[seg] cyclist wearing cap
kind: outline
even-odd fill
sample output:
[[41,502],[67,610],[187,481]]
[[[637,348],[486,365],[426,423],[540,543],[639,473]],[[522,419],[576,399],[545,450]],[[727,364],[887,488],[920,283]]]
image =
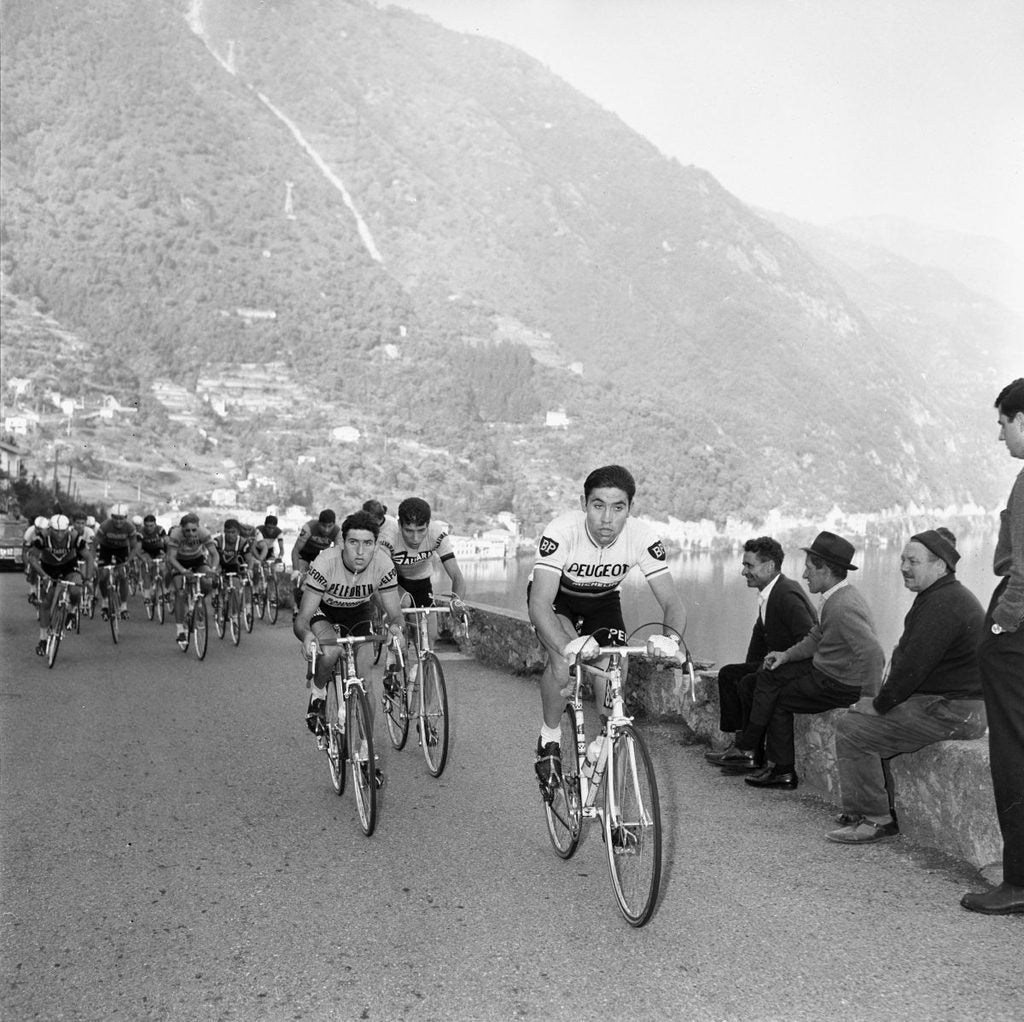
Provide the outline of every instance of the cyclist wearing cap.
[[[127,507],[122,503],[117,503],[111,508],[109,516],[98,528],[96,539],[96,558],[98,566],[126,563],[135,545],[136,533],[134,525],[128,520]],[[111,611],[108,607],[108,587],[105,572],[100,577],[101,599],[101,613],[105,621],[110,613],[119,613],[122,619],[127,619],[128,584],[126,574],[122,574],[116,610]]]
[[[84,579],[88,581],[92,574],[92,556],[81,536],[71,528],[71,521],[66,515],[56,514],[49,519],[47,531],[35,537],[27,555],[37,572],[54,580],[65,579],[75,576],[77,583],[69,589],[73,607],[78,607],[82,591],[80,583],[83,579],[78,567],[79,559],[85,560],[86,569]],[[57,587],[53,586],[40,619],[40,634],[35,650],[37,654],[44,655],[46,651],[47,624],[50,619],[53,603],[57,596]]]
[[293,621],[299,608],[304,577],[310,565],[322,551],[334,545],[337,541],[340,531],[336,521],[335,512],[330,508],[321,511],[317,519],[306,522],[302,527],[291,552],[293,591],[294,602]]
[[[328,644],[335,636],[334,625],[340,625],[344,634],[366,634],[370,631],[371,599],[376,593],[389,620],[389,631],[404,647],[403,621],[394,565],[385,551],[377,546],[378,528],[373,515],[360,511],[347,516],[341,527],[341,546],[324,550],[310,565],[300,607],[293,623],[294,634],[302,642],[308,660],[317,652],[316,670],[306,718],[308,727],[315,733],[322,722],[327,684],[341,650]],[[372,643],[356,648],[357,674],[368,681],[372,657]],[[328,643],[326,650],[320,642]]]
[[167,541],[167,531],[157,523],[155,515],[149,513],[143,517],[141,527],[137,535],[134,555],[142,566],[143,594],[144,604],[149,607],[154,597],[156,574],[155,562],[159,558],[165,557]]
[[188,637],[185,621],[186,600],[184,590],[184,575],[192,570],[205,576],[200,583],[202,592],[208,594],[212,589],[219,562],[219,555],[216,543],[208,531],[200,527],[198,515],[188,512],[181,518],[179,526],[172,528],[167,539],[166,555],[170,574],[175,591],[175,603],[176,641],[181,648],[187,648]]
[[[652,525],[630,516],[636,489],[634,478],[623,466],[611,465],[592,470],[585,481],[580,510],[567,512],[554,520],[543,532],[527,596],[530,619],[548,656],[542,679],[543,724],[537,746],[536,772],[542,787],[557,785],[561,779],[560,720],[565,698],[560,693],[567,678],[569,665],[581,651],[585,655],[598,645],[591,636],[600,631],[603,645],[621,645],[627,642],[619,595],[622,581],[631,568],[639,566],[662,610],[664,626],[682,636],[686,621],[685,608],[669,570],[663,542]],[[665,634],[650,637],[647,650],[653,656],[675,656],[679,643]]]
[[256,527],[255,534],[254,554],[256,559],[260,561],[265,561],[269,559],[284,559],[284,549],[283,530],[279,527],[277,516],[268,514],[265,518],[264,523]]
[[28,596],[28,603],[35,605],[36,601],[35,585],[40,574],[28,555],[29,551],[36,539],[45,535],[49,527],[49,519],[45,516],[37,516],[29,527],[24,531],[22,545],[23,561],[25,565],[25,576],[29,587]]

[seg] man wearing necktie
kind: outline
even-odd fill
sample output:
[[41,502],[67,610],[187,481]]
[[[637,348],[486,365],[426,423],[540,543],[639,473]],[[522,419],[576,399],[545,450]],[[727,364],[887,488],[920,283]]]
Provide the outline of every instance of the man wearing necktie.
[[[744,663],[724,665],[719,672],[720,730],[740,734],[747,723],[739,692],[742,680],[762,669],[765,656],[772,650],[787,649],[801,640],[817,622],[817,614],[803,586],[781,573],[784,556],[783,547],[772,537],[759,537],[745,542],[742,563],[742,574],[748,587],[758,590],[758,615],[755,621]],[[732,745],[723,752],[708,752],[705,758],[714,765],[730,768],[736,765],[743,769],[760,765],[757,761],[751,763],[748,757],[737,757]]]

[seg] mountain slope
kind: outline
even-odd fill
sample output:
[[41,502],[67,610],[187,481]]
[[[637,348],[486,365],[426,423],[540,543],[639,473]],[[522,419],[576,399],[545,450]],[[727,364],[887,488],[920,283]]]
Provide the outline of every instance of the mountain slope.
[[[458,458],[469,448],[512,508],[532,519],[565,498],[588,464],[619,459],[637,469],[648,511],[686,518],[757,517],[773,507],[808,513],[999,499],[985,412],[994,395],[992,374],[972,373],[951,404],[943,379],[920,379],[919,333],[868,313],[830,265],[731,196],[707,172],[667,159],[618,120],[510,46],[454,34],[408,12],[358,2],[195,0],[191,3],[63,0],[45,6],[11,0],[4,6],[4,267],[15,292],[37,297],[65,323],[138,374],[141,390],[155,373],[192,386],[207,363],[285,360],[324,410],[310,421],[309,449],[324,447],[332,403],[362,409],[373,449],[397,435],[420,436],[446,451],[449,485],[469,474]],[[393,493],[423,480],[376,462],[360,451],[359,487]],[[571,422],[564,432],[543,429],[544,411],[565,408]],[[498,342],[526,343],[538,361],[507,358]],[[334,458],[342,474],[351,451]]]

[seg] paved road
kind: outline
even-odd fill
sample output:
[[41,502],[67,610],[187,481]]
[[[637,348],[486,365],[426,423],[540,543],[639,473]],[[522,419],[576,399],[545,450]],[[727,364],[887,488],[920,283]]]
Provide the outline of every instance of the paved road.
[[536,685],[459,659],[447,659],[457,744],[442,779],[430,779],[415,746],[384,754],[388,778],[378,832],[369,840],[359,831],[350,792],[337,799],[302,720],[305,700],[298,649],[285,624],[257,626],[237,650],[213,637],[206,662],[176,651],[170,629],[133,619],[115,649],[98,621],[64,647],[52,672],[32,653],[34,620],[19,575],[0,576],[0,791],[3,990],[0,1009],[3,1019],[533,1020],[644,1019],[734,1020],[1019,1019],[1024,1017],[1024,919],[975,917],[957,907],[970,875],[895,844],[854,850],[825,844],[827,809],[801,794],[757,792],[704,766],[700,747],[684,746],[673,727],[649,727],[668,832],[666,883],[657,914],[644,930],[630,930],[614,908],[600,840],[592,833],[571,862],[556,860],[548,844],[528,756],[540,710]]

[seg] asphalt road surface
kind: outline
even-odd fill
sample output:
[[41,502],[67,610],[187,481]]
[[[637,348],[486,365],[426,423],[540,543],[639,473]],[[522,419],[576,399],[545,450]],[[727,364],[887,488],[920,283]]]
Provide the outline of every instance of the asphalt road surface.
[[444,661],[452,705],[455,746],[442,779],[430,778],[414,740],[397,754],[377,727],[387,778],[377,832],[368,840],[359,829],[351,791],[335,797],[323,758],[304,726],[303,661],[284,617],[274,628],[259,622],[237,649],[213,636],[206,661],[176,650],[172,626],[147,623],[137,600],[116,648],[98,618],[65,643],[53,671],[33,652],[36,624],[21,575],[0,575],[0,786],[3,1019],[160,1020],[695,1020],[1016,1020],[1024,1018],[1024,919],[972,916],[957,905],[963,891],[979,886],[967,870],[896,843],[853,849],[825,843],[829,808],[799,792],[758,792],[705,766],[701,751],[670,726],[646,727],[661,790],[667,842],[662,898],[652,921],[639,931],[628,927],[615,908],[599,834],[589,832],[574,859],[563,863],[550,850],[531,763],[540,709],[536,681],[511,677],[450,654]]

